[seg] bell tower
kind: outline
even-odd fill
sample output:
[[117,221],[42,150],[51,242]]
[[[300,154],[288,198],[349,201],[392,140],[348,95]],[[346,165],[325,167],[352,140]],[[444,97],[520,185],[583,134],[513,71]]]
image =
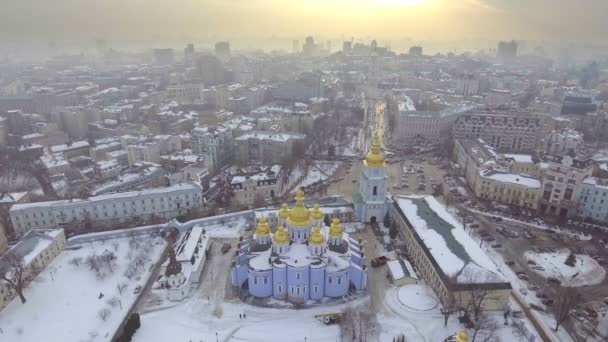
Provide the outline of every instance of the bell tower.
[[373,140],[370,152],[367,154],[366,158],[363,162],[363,169],[359,177],[359,195],[355,203],[355,207],[357,218],[360,222],[368,223],[381,222],[386,212],[387,177],[386,172],[386,165],[383,154],[379,137],[376,135]]

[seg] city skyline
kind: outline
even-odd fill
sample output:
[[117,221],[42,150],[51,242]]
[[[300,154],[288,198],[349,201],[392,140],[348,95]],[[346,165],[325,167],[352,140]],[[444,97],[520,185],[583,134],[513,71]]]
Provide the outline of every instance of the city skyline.
[[[289,48],[289,39],[310,35],[339,40],[354,37],[375,37],[379,42],[471,41],[471,47],[486,48],[483,42],[516,39],[540,42],[555,45],[577,44],[602,45],[604,22],[594,14],[608,12],[608,3],[597,0],[584,0],[584,4],[562,1],[537,0],[533,2],[494,0],[470,0],[457,2],[444,0],[359,0],[299,1],[255,0],[245,1],[208,0],[204,1],[180,0],[165,4],[157,0],[143,2],[110,0],[102,2],[82,1],[74,3],[63,0],[40,3],[29,0],[23,1],[8,0],[0,14],[0,40],[4,42],[0,49],[18,49],[45,46],[52,41],[59,45],[88,46],[96,39],[103,39],[122,46],[164,44],[181,44],[187,41],[195,42],[228,39],[236,42],[242,48]],[[275,40],[283,39],[285,43],[272,43],[273,36]],[[448,43],[443,50],[449,50]]]

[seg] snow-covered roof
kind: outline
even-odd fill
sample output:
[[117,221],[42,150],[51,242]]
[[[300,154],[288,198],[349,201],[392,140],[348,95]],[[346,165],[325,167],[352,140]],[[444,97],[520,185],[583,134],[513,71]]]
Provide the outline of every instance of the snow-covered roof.
[[528,154],[505,154],[504,157],[508,159],[512,159],[516,162],[521,163],[528,163],[532,164],[533,163],[532,156]]
[[482,170],[479,172],[480,176],[501,182],[514,184],[524,186],[528,188],[540,188],[541,186],[540,181],[537,179],[524,176],[518,174],[508,173],[498,171],[494,170]]
[[78,141],[74,142],[69,145],[65,144],[52,146],[51,149],[52,153],[62,152],[74,149],[80,148],[89,147],[89,145],[88,141]]
[[264,131],[253,131],[248,133],[246,133],[234,139],[237,140],[242,140],[255,139],[272,141],[279,142],[286,142],[292,139],[304,139],[306,135],[295,133],[283,133]]
[[461,223],[455,218],[432,196],[421,197],[417,196],[410,197],[392,197],[398,210],[416,235],[422,247],[431,261],[436,267],[439,273],[447,278],[448,282],[453,285],[476,284],[501,284],[500,287],[511,288],[506,279],[498,270],[495,264],[470,236],[465,232]]
[[11,211],[14,211],[33,208],[48,207],[63,205],[67,205],[75,203],[82,203],[99,201],[123,198],[135,197],[153,194],[157,194],[183,190],[196,190],[201,191],[200,186],[193,183],[188,183],[184,182],[172,186],[160,188],[147,189],[139,191],[123,192],[100,195],[82,199],[72,199],[51,201],[16,204],[11,207]]

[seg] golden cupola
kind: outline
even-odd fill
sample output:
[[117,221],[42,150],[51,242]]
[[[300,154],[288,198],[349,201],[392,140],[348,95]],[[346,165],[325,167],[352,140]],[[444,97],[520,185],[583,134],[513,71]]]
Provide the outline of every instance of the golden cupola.
[[380,138],[375,134],[370,151],[367,155],[365,161],[365,165],[369,167],[385,167],[385,162],[384,155],[382,152]]
[[311,215],[312,219],[312,220],[317,221],[323,220],[324,216],[323,212],[322,212],[318,203],[315,205]]
[[325,239],[318,226],[316,227],[315,227],[309,239],[309,245],[314,246],[321,246],[325,244]]
[[278,217],[279,220],[287,220],[289,216],[289,209],[286,203],[283,203],[281,209],[279,210]]
[[311,224],[311,216],[310,211],[306,208],[305,203],[305,198],[303,190],[298,190],[295,198],[296,202],[295,206],[289,211],[289,216],[287,220],[288,226],[293,227],[309,227]]
[[343,232],[342,228],[340,224],[340,220],[338,218],[334,218],[330,228],[329,230],[329,234],[330,238],[341,239],[342,239],[343,233]]
[[256,234],[258,238],[262,237],[266,237],[270,236],[270,228],[268,223],[265,217],[261,217],[259,220],[258,225],[256,230]]
[[289,244],[289,239],[286,231],[282,225],[280,225],[277,230],[273,237],[273,244],[278,245],[285,245]]

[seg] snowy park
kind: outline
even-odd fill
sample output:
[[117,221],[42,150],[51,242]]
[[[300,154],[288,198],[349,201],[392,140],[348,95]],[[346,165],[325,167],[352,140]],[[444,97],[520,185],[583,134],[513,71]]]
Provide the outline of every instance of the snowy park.
[[161,237],[139,236],[93,241],[69,247],[55,258],[23,291],[28,302],[22,304],[17,297],[0,312],[0,340],[16,342],[34,341],[48,341],[50,336],[52,341],[110,341],[131,307],[135,302],[149,277],[165,246],[165,241]]
[[536,267],[531,267],[531,270],[546,278],[555,278],[561,281],[563,286],[577,287],[601,284],[606,275],[606,270],[588,255],[580,254],[574,254],[574,262],[571,266],[564,264],[571,253],[566,248],[555,252],[547,253],[538,253],[530,251],[526,252],[525,256],[530,262],[534,262]]

